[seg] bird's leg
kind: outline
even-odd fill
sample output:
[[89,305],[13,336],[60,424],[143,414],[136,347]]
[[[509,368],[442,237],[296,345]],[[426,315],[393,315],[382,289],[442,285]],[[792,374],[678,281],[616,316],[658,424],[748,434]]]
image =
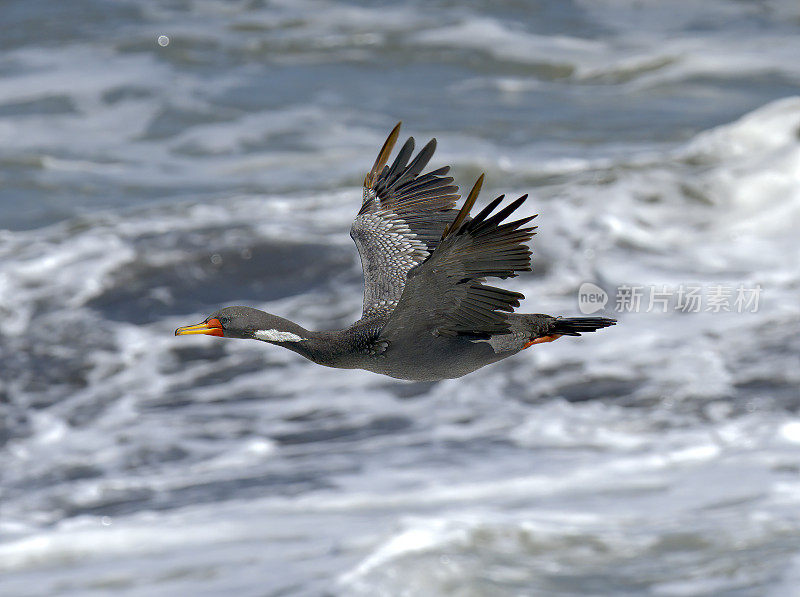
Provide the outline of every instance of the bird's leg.
[[523,346],[523,350],[527,348],[536,344],[550,342],[554,341],[561,337],[561,334],[557,334],[553,335],[550,335],[537,338],[528,342]]

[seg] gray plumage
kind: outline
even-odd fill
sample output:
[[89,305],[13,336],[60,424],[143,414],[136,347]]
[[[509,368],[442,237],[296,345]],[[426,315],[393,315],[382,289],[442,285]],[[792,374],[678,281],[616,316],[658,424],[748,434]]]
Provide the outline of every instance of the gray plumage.
[[399,124],[389,136],[364,183],[362,206],[352,225],[350,233],[360,253],[364,275],[364,296],[362,317],[366,318],[386,315],[394,309],[403,291],[409,270],[424,261],[435,249],[447,224],[451,222],[456,212],[453,208],[458,198],[458,187],[451,184],[454,178],[445,176],[450,167],[444,167],[422,176],[418,176],[430,161],[436,146],[435,139],[431,140],[409,164],[414,147],[414,139],[409,137],[390,168],[386,162],[399,132]]
[[604,318],[562,318],[539,314],[512,314],[524,295],[486,284],[486,278],[508,278],[531,269],[531,252],[526,244],[535,233],[535,227],[525,227],[535,216],[506,221],[526,201],[527,195],[502,206],[504,196],[498,197],[471,219],[469,213],[482,186],[482,174],[460,210],[454,209],[459,193],[446,167],[422,174],[436,149],[433,139],[413,158],[414,138],[407,139],[391,166],[386,165],[399,133],[400,123],[392,131],[364,181],[363,202],[350,231],[361,257],[364,274],[364,300],[362,318],[345,330],[314,332],[277,316],[247,307],[227,307],[209,316],[203,323],[176,329],[176,335],[201,334],[260,340],[285,347],[319,364],[341,368],[359,368],[407,380],[434,380],[458,377],[512,355],[532,345],[613,325],[616,320]]

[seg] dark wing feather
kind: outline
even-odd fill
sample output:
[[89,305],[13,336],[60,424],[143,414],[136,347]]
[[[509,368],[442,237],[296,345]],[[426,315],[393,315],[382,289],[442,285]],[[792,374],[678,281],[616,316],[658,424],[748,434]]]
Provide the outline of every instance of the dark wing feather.
[[390,339],[397,333],[432,333],[445,336],[463,335],[478,339],[509,332],[506,315],[519,305],[522,294],[483,284],[485,277],[506,278],[516,276],[518,271],[529,271],[531,253],[526,244],[535,233],[535,227],[522,227],[536,216],[503,223],[526,200],[527,194],[495,212],[503,197],[499,197],[491,202],[473,219],[468,219],[468,213],[476,197],[482,181],[481,177],[435,251],[422,263],[411,270],[403,293],[396,308],[383,328],[381,336]]
[[414,138],[408,139],[390,166],[386,165],[399,133],[399,123],[389,136],[365,181],[363,204],[351,228],[351,235],[360,253],[364,275],[364,295],[363,318],[385,315],[393,310],[402,293],[409,270],[426,259],[439,243],[445,226],[454,218],[458,187],[452,184],[453,178],[446,175],[450,168],[446,167],[421,175],[435,151],[436,141],[432,140],[412,159],[414,148]]

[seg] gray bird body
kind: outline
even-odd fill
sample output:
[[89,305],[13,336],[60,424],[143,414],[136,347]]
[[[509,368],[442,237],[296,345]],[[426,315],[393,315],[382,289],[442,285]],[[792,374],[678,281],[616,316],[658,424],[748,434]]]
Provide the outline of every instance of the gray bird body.
[[337,368],[362,369],[400,379],[419,381],[432,381],[463,376],[479,368],[517,353],[523,348],[528,336],[523,331],[494,337],[490,340],[473,341],[462,337],[435,336],[431,333],[421,334],[416,330],[385,337],[375,332],[375,324],[380,325],[381,320],[361,321],[344,330],[321,332],[308,332],[309,340],[283,344],[288,348],[318,364]]
[[[363,369],[396,378],[417,381],[429,381],[460,377],[479,368],[511,356],[522,350],[531,337],[531,330],[535,328],[546,329],[546,324],[555,318],[545,315],[509,315],[510,333],[493,335],[490,339],[473,339],[462,336],[439,336],[432,327],[424,328],[412,322],[409,328],[400,328],[390,333],[383,333],[389,318],[385,316],[362,319],[344,330],[316,331],[307,330],[299,326],[280,326],[284,332],[289,330],[303,340],[261,340],[285,347],[320,365],[346,369]],[[228,307],[214,314],[213,318],[237,319],[246,326],[240,336],[228,335],[234,337],[260,339],[254,336],[256,329],[277,329],[275,317],[249,307]]]
[[500,208],[503,196],[491,201],[477,216],[469,217],[484,178],[480,177],[460,210],[454,208],[459,195],[447,167],[421,174],[434,152],[435,139],[428,143],[413,159],[413,138],[406,142],[390,167],[386,165],[399,131],[399,123],[389,136],[364,183],[363,203],[350,231],[360,254],[364,273],[364,301],[362,318],[344,330],[312,332],[286,319],[248,307],[225,307],[199,324],[176,329],[176,335],[201,334],[260,340],[287,348],[314,362],[329,367],[366,370],[404,380],[429,381],[459,377],[515,354],[532,345],[613,325],[615,320],[603,318],[563,318],[540,314],[512,314],[524,295],[485,284],[486,278],[508,278],[530,269],[530,251],[527,245],[536,227],[524,227],[534,216],[508,222],[507,218],[526,201],[526,195]]

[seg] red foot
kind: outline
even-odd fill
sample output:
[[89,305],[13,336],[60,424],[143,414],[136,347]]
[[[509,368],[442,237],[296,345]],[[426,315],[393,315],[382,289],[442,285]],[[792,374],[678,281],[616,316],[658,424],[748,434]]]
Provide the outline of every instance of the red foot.
[[561,337],[560,333],[555,335],[545,336],[533,340],[528,342],[523,346],[523,350],[533,345],[547,342],[551,342]]

